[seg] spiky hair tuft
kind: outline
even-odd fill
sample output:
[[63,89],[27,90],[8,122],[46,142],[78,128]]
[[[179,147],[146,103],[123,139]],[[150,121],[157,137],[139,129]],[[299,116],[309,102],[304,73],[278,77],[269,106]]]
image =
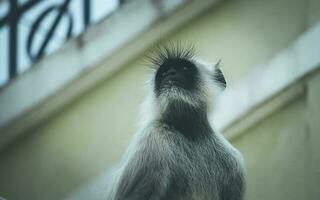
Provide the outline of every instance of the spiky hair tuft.
[[163,64],[166,60],[170,59],[174,59],[178,58],[182,59],[191,60],[194,58],[196,52],[193,44],[183,45],[179,42],[175,43],[170,42],[170,43],[164,45],[160,45],[155,48],[148,56],[147,54],[147,59],[151,64],[152,68],[156,69]]

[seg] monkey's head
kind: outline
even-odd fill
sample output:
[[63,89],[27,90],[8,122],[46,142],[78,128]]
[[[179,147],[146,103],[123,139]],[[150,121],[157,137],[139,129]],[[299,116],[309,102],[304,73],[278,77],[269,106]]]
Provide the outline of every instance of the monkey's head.
[[194,48],[192,47],[185,48],[177,47],[167,47],[165,46],[158,49],[154,55],[150,57],[155,70],[151,80],[152,92],[154,105],[152,105],[162,113],[174,108],[175,112],[181,111],[187,107],[197,110],[206,111],[204,112],[209,113],[214,105],[218,95],[226,88],[226,81],[219,67],[219,63],[212,65],[206,63],[195,58],[194,53]]

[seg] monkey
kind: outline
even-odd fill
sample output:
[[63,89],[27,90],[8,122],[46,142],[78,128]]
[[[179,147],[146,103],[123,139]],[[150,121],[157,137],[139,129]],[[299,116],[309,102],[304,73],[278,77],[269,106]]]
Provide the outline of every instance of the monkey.
[[184,47],[171,45],[172,46],[162,46],[157,49],[156,53],[149,57],[153,70],[151,77],[148,83],[149,87],[147,96],[142,108],[142,115],[140,129],[129,146],[117,175],[109,196],[109,200],[242,200],[245,188],[243,158],[240,152],[227,141],[222,134],[215,130],[210,116],[217,105],[217,99],[226,87],[226,80],[218,64],[211,65],[195,57],[195,46]]

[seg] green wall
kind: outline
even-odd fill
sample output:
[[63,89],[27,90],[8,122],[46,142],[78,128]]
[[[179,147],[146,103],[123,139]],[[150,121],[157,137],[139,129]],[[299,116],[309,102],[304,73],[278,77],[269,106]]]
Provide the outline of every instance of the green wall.
[[[66,107],[40,126],[30,130],[22,137],[0,154],[0,195],[10,200],[41,200],[60,199],[81,185],[93,179],[119,160],[130,139],[136,128],[138,109],[144,95],[143,85],[148,73],[148,69],[140,57],[130,65],[124,68],[112,77]],[[224,2],[190,23],[166,39],[174,41],[176,40],[194,42],[199,50],[199,56],[209,61],[223,59],[222,67],[229,83],[233,85],[253,67],[258,64],[266,62],[273,56],[286,47],[298,36],[310,26],[318,21],[320,16],[315,8],[320,5],[319,1],[313,0],[277,0],[272,1],[258,0],[232,0]],[[320,159],[316,156],[318,149],[320,127],[314,118],[310,117],[306,109],[310,105],[316,106],[320,84],[319,81],[310,81],[309,86],[313,93],[298,99],[294,102],[263,121],[233,142],[244,154],[248,171],[248,186],[247,199],[307,199],[308,195],[313,195],[308,199],[315,199],[319,196],[316,189],[310,186],[311,192],[307,190],[307,185],[319,184],[319,176],[309,176],[308,173],[316,171]],[[311,133],[305,123],[309,122],[315,124]],[[318,107],[315,111],[312,115],[319,115],[320,111]],[[310,139],[312,133],[318,140]]]
[[320,128],[319,124],[320,114],[319,104],[320,100],[320,71],[311,75],[306,81],[306,93],[296,99],[249,130],[244,133],[233,141],[234,145],[243,153],[246,162],[247,186],[246,199],[252,200],[256,199],[291,200],[299,200],[304,199],[309,200],[315,200],[320,198],[320,158],[319,154],[320,148]]
[[234,143],[244,155],[246,161],[247,175],[247,199],[253,199],[294,200],[308,199],[307,186],[309,177],[308,173],[310,149],[309,151],[310,143],[306,123],[306,99],[302,97],[292,103],[257,125],[235,141]]

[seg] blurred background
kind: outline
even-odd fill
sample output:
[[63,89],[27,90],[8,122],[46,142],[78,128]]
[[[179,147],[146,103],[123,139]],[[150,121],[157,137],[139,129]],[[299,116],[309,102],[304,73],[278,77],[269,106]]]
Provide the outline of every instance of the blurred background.
[[229,86],[221,97],[220,107],[214,113],[213,123],[243,154],[245,159],[247,182],[246,200],[277,200],[320,200],[320,194],[320,50],[320,0],[119,0],[44,0],[0,0],[0,197],[10,200],[64,200],[105,199],[109,171],[118,163],[137,127],[139,108],[145,94],[144,86],[150,71],[144,57],[154,46],[170,41],[196,45],[198,57],[213,63],[222,58],[222,68]]

